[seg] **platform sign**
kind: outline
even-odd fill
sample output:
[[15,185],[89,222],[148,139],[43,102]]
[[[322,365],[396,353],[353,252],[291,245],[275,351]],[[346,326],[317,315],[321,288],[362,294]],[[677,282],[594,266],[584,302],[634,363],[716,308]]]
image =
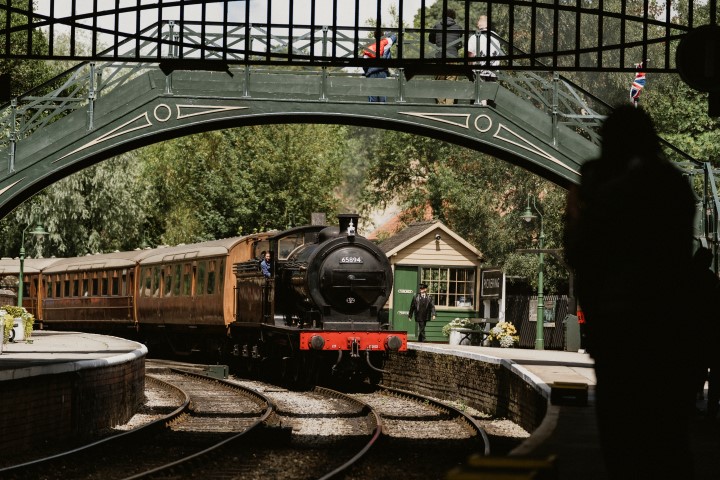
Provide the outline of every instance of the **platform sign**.
[[481,271],[481,286],[480,297],[483,299],[499,299],[502,295],[503,271],[500,269],[485,269]]
[[[545,327],[555,327],[555,313],[557,305],[557,301],[555,299],[546,297],[544,300],[544,307],[543,318]],[[530,299],[529,304],[528,318],[529,322],[537,322],[537,308],[538,302],[537,297]]]

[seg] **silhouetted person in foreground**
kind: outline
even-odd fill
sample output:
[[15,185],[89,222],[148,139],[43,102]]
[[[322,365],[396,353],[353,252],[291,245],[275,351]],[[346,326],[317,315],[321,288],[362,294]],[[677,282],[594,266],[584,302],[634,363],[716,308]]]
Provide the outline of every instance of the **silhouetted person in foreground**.
[[693,479],[693,463],[688,445],[688,424],[694,404],[693,363],[690,358],[693,342],[684,340],[680,330],[688,324],[687,301],[690,297],[689,277],[691,267],[695,197],[686,179],[662,154],[653,124],[645,112],[630,106],[621,106],[609,116],[602,127],[602,149],[600,158],[586,163],[581,167],[582,183],[568,194],[566,237],[566,256],[576,271],[578,297],[586,317],[588,350],[594,359],[597,382],[596,409],[600,439],[610,479]]
[[708,394],[706,414],[709,419],[717,418],[720,396],[720,352],[717,347],[720,337],[720,280],[715,272],[711,270],[713,255],[709,249],[702,247],[695,252],[693,258],[691,284],[692,288],[691,307],[692,316],[691,320],[698,330],[699,348],[696,352],[696,382],[695,387],[701,400],[705,382],[708,381]]

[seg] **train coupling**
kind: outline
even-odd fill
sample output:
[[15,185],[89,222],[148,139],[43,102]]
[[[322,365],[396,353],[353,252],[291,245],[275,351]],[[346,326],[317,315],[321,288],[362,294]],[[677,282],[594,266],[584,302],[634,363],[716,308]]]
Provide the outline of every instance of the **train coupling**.
[[240,348],[238,344],[234,344],[233,347],[232,351],[232,355],[236,357],[240,356]]
[[351,338],[350,341],[350,352],[351,358],[359,358],[360,356],[360,342],[358,338]]
[[258,359],[261,357],[259,349],[257,345],[254,345],[252,348],[252,353],[251,355],[253,359]]

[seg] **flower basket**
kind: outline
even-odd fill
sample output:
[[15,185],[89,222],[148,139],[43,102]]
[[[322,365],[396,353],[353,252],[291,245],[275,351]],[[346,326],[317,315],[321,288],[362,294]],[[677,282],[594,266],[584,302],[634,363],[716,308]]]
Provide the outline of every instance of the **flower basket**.
[[508,322],[500,322],[491,329],[487,341],[490,346],[498,346],[504,348],[513,348],[519,341],[519,335],[517,335],[517,331],[513,324]]

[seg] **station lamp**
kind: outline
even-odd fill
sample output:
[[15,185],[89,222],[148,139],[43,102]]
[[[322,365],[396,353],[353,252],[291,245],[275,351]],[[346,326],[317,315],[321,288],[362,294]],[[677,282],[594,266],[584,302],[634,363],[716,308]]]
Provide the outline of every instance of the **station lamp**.
[[[24,246],[25,234],[30,226],[29,224],[23,231],[21,239],[21,243],[19,256],[20,260],[19,278],[18,291],[18,306],[22,308],[23,302],[24,272],[24,265],[25,251]],[[50,234],[46,231],[45,231],[42,225],[38,223],[35,228],[31,231],[29,233],[39,238],[39,237]]]
[[[544,244],[543,217],[536,205],[535,197],[529,194],[527,202],[527,207],[525,211],[520,217],[528,223],[539,217],[540,223],[539,248],[538,290],[537,301],[537,317],[536,332],[535,349],[540,350],[544,350],[544,307],[543,284],[544,254],[542,251]],[[531,199],[533,208],[537,215],[534,214],[530,207]]]

